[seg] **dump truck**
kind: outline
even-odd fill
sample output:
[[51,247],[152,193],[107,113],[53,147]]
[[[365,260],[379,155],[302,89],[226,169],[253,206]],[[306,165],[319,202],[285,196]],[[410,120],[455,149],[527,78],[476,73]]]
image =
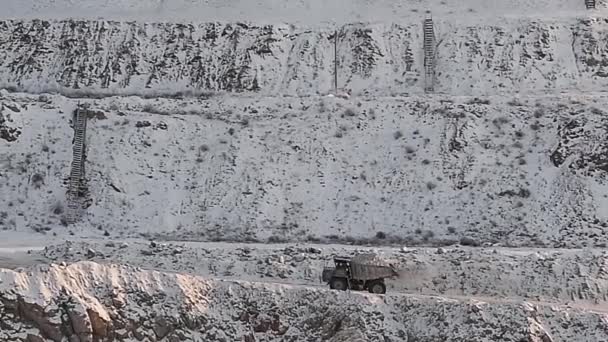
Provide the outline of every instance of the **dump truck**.
[[329,284],[330,288],[344,291],[348,289],[361,291],[366,290],[371,293],[382,294],[386,293],[386,287],[384,279],[399,276],[393,265],[387,263],[376,255],[371,254],[360,254],[353,257],[342,257],[338,256],[333,258],[334,263],[334,267],[324,267],[322,274],[322,281]]

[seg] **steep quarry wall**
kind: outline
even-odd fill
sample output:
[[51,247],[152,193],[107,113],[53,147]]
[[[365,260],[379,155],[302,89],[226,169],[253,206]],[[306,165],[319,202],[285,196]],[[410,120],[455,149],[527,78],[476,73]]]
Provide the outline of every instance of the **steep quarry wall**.
[[[539,306],[528,303],[489,303],[428,297],[389,295],[385,297],[289,286],[221,282],[189,276],[137,270],[129,267],[82,262],[68,266],[45,266],[26,272],[0,270],[0,338],[4,341],[40,341],[44,338],[58,342],[65,338],[80,341],[132,341],[136,340],[201,341],[379,341],[524,341],[605,341],[608,329],[602,313],[579,309]],[[581,327],[596,327],[592,331]]]
[[[430,98],[383,98],[375,100],[348,100],[318,97],[298,98],[241,98],[217,96],[206,100],[175,100],[128,98],[109,98],[89,101],[94,114],[89,122],[87,172],[92,200],[81,225],[67,229],[77,233],[123,235],[158,234],[189,239],[281,241],[314,241],[318,239],[363,242],[380,237],[382,243],[498,243],[504,245],[604,246],[608,222],[606,120],[607,97],[502,98],[437,100]],[[7,130],[13,130],[16,140],[0,139],[2,167],[0,205],[4,229],[47,233],[67,231],[59,226],[63,213],[66,187],[62,180],[69,173],[71,130],[68,125],[69,115],[79,101],[56,96],[31,97],[6,94],[1,108]]]
[[[509,341],[514,342],[607,341],[607,255],[604,251],[461,248],[382,248],[401,270],[400,278],[388,280],[388,296],[334,291],[318,286],[317,273],[332,255],[354,253],[357,248],[345,244],[575,247],[605,247],[608,240],[608,75],[608,7],[605,0],[596,1],[597,10],[586,10],[583,0],[333,0],[173,0],[5,0],[0,11],[0,139],[0,233],[12,251],[16,234],[63,238],[67,236],[105,238],[50,247],[13,262],[20,254],[0,259],[5,268],[46,260],[62,263],[12,271],[0,269],[0,341],[238,341],[419,342]],[[66,224],[66,195],[73,145],[72,112],[83,103],[90,109],[86,137],[86,211],[77,224]],[[424,95],[423,17],[433,16],[436,47],[433,94]],[[334,47],[330,35],[338,31],[338,84],[353,96],[327,97],[333,86]],[[135,241],[116,243],[126,237],[204,240],[209,243],[169,244]],[[217,241],[260,242],[340,242],[323,248],[309,245],[223,244]],[[213,280],[160,270],[226,278]]]
[[439,91],[450,94],[532,93],[575,92],[605,92],[608,79],[608,66],[606,37],[608,25],[608,19],[599,18],[576,20],[518,20],[510,24],[501,24],[461,26],[449,23],[440,23],[438,30],[439,47],[437,64]]
[[[227,91],[272,94],[310,95],[329,92],[333,86],[333,41],[327,38],[334,32],[335,25],[298,26],[290,25],[259,25],[248,23],[156,23],[64,20],[60,21],[31,20],[0,20],[0,84],[22,90],[35,91],[82,89],[121,94],[161,94],[183,91]],[[437,17],[435,21],[438,46],[436,62],[436,92],[454,95],[483,95],[518,92],[533,93],[559,92],[604,91],[608,84],[608,52],[607,37],[608,21],[602,18],[522,19],[494,19],[491,24],[484,21],[458,21]],[[423,93],[422,28],[420,19],[373,24],[359,23],[339,25],[339,82],[341,87],[351,89],[356,94],[392,95]]]
[[[384,22],[358,20],[346,12],[343,22],[325,24],[321,18],[294,24],[262,20],[268,0],[250,8],[237,1],[220,3],[117,1],[103,2],[79,1],[83,20],[54,18],[68,2],[10,2],[5,18],[49,14],[48,19],[3,19],[0,23],[0,87],[34,93],[57,91],[69,96],[94,97],[121,95],[125,97],[82,101],[91,104],[96,112],[87,132],[87,173],[91,201],[82,225],[68,228],[56,226],[65,222],[65,178],[71,160],[69,114],[78,103],[59,96],[30,97],[0,93],[0,162],[3,166],[0,221],[2,229],[46,233],[141,235],[163,235],[191,239],[283,241],[333,241],[444,244],[464,241],[468,244],[579,246],[605,246],[608,225],[606,119],[604,96],[608,79],[607,22],[602,11],[584,11],[582,2],[487,2],[472,0],[461,6],[441,0],[426,3],[433,14],[437,46],[435,91],[443,95],[423,97],[422,2],[387,1],[376,7],[403,17],[382,17]],[[223,8],[213,21],[186,22],[127,20],[110,11],[170,17],[191,4],[193,15],[205,6]],[[333,88],[333,43],[329,37],[337,27],[339,34],[339,86],[353,90],[350,100],[321,97]],[[237,22],[225,15],[235,9],[251,9],[248,21]],[[320,13],[320,2],[303,3],[293,0],[290,4],[305,11]],[[142,99],[131,94],[148,98],[193,95],[189,100]],[[352,8],[373,8],[371,1],[353,1]],[[552,17],[540,17],[544,5]],[[118,20],[95,19],[93,14]],[[564,99],[547,94],[565,93]]]

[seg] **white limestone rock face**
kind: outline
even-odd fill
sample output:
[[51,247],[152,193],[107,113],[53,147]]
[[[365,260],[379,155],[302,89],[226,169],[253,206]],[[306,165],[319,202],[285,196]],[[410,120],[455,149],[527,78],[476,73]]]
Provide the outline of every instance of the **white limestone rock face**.
[[[475,246],[494,244],[510,246],[597,247],[605,246],[608,208],[606,174],[606,99],[602,97],[508,97],[435,99],[418,97],[377,99],[370,98],[330,99],[323,97],[291,98],[254,98],[217,95],[209,99],[144,99],[137,97],[117,97],[94,100],[73,100],[55,95],[42,101],[36,96],[8,94],[3,103],[18,103],[20,113],[3,107],[19,127],[25,127],[13,142],[0,139],[1,187],[0,207],[6,230],[64,236],[71,232],[80,236],[146,236],[224,241],[321,241],[413,245],[425,244],[446,245],[457,243]],[[94,113],[88,123],[86,172],[92,201],[81,223],[67,230],[61,224],[65,206],[66,178],[69,174],[72,132],[68,119],[78,102],[89,102]]]
[[90,262],[81,262],[64,267],[55,265],[23,272],[0,270],[0,314],[2,325],[0,337],[4,341],[38,341],[42,338],[58,341],[65,339],[121,341],[133,341],[143,339],[236,341],[320,341],[400,341],[406,338],[424,341],[522,341],[569,341],[573,340],[602,341],[607,338],[603,314],[586,310],[532,305],[527,303],[488,303],[419,296],[355,294],[301,287],[241,282],[225,282],[182,275],[139,270],[128,266],[101,265]]
[[[252,92],[258,94],[307,96],[327,93],[334,90],[334,41],[328,38],[337,30],[335,25],[318,23],[314,25],[244,22],[151,22],[71,19],[57,20],[14,20],[0,20],[0,86],[28,92],[57,91],[74,96],[99,96],[112,94],[157,96],[198,95],[210,92]],[[435,32],[437,45],[435,91],[451,95],[542,94],[561,92],[599,92],[607,90],[608,76],[605,40],[608,23],[600,18],[575,17],[564,18],[546,17],[541,19],[488,17],[461,21],[446,17],[435,19]],[[422,94],[424,85],[422,27],[417,21],[387,21],[379,23],[355,21],[338,25],[339,39],[338,85],[345,98],[360,95],[393,96],[403,94]]]

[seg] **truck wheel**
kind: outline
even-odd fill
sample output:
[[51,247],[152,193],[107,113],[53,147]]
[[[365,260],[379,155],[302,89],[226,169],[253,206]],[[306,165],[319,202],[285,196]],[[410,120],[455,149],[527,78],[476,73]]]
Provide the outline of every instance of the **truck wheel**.
[[385,294],[386,292],[386,287],[384,283],[380,281],[374,281],[376,282],[372,282],[368,287],[368,291],[371,293],[378,294]]
[[342,278],[332,278],[330,284],[330,288],[333,289],[344,291],[347,290],[347,284],[346,279]]

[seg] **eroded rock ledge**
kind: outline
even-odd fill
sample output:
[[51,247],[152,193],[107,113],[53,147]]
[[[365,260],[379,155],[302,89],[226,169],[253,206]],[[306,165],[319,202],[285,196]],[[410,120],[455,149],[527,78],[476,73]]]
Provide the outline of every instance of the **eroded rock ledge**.
[[4,270],[0,272],[0,338],[4,341],[61,341],[63,337],[73,341],[273,341],[438,341],[605,341],[608,337],[608,327],[603,314],[582,309],[570,309],[519,302],[499,301],[479,302],[408,295],[388,295],[384,297],[291,286],[255,283],[230,283],[176,274],[168,274],[115,265],[101,265],[90,262],[81,262],[67,266],[40,266],[34,270],[19,272]]
[[[0,84],[31,92],[56,90],[83,95],[146,93],[150,96],[211,91],[252,92],[258,93],[307,95],[329,92],[333,87],[333,43],[329,38],[336,27],[297,27],[293,25],[258,25],[250,23],[153,23],[75,20],[50,21],[40,20],[0,20]],[[607,36],[608,23],[604,18],[524,19],[499,19],[493,24],[481,23],[465,25],[437,18],[436,23],[438,44],[436,92],[457,95],[479,95],[516,92],[537,93],[560,91],[602,91],[608,87],[608,75],[605,40]],[[380,24],[353,23],[340,26],[339,81],[341,87],[352,89],[355,94],[414,94],[423,92],[422,29],[418,22]]]

